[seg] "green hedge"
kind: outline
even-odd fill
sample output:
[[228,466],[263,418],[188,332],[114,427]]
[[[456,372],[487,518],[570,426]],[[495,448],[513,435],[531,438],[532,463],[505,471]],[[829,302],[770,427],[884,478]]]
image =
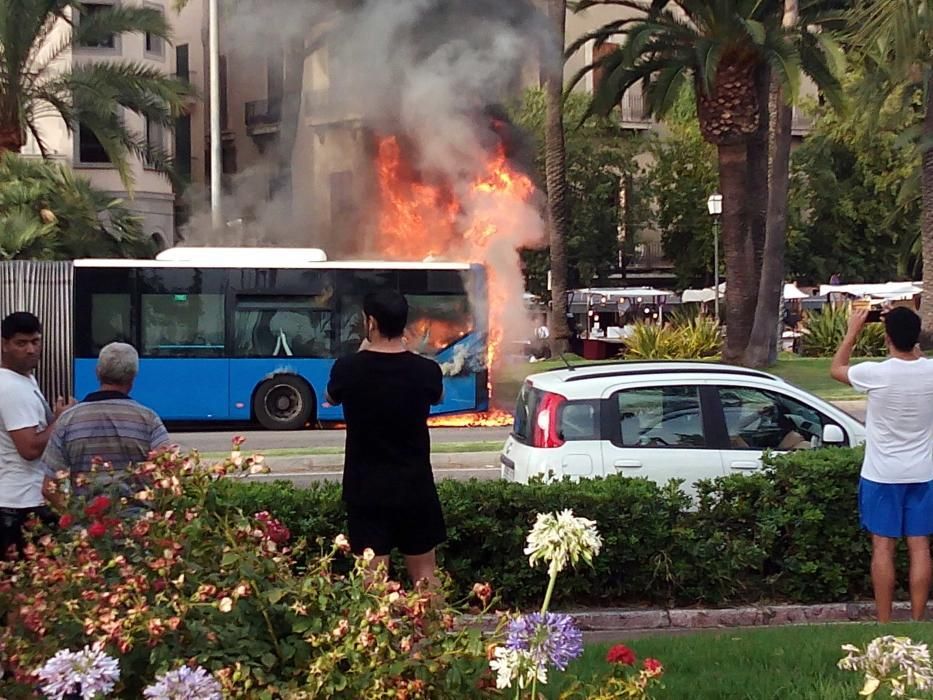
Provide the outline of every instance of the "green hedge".
[[[561,578],[555,601],[561,606],[666,604],[685,605],[700,603],[715,605],[778,601],[829,602],[870,596],[870,541],[858,525],[856,489],[862,455],[860,450],[826,449],[778,457],[761,474],[729,476],[701,483],[693,507],[673,483],[662,487],[644,480],[616,477],[572,483],[521,485],[496,481],[444,481],[438,486],[448,524],[449,540],[439,551],[442,564],[464,596],[475,581],[490,581],[508,605],[529,605],[540,602],[544,573],[530,568],[523,552],[525,536],[537,513],[572,508],[576,514],[596,520],[606,544],[593,569],[585,568]],[[286,482],[264,483],[225,483],[236,505],[246,512],[269,510],[312,543],[345,532],[345,515],[337,484],[317,484],[302,490]]]

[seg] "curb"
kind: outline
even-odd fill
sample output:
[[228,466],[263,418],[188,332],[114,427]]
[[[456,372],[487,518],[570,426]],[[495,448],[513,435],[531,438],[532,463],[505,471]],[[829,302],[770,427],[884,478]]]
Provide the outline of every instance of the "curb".
[[[344,465],[344,454],[334,454],[332,455],[320,455],[265,457],[265,463],[272,471],[273,476],[276,471],[297,470],[312,472],[323,471],[342,470]],[[440,453],[431,455],[431,462],[434,469],[452,469],[456,468],[473,469],[488,467],[498,467],[500,452],[488,452]]]
[[[614,609],[587,611],[563,611],[572,616],[581,630],[586,633],[601,632],[617,633],[676,632],[695,630],[776,627],[792,625],[843,623],[875,621],[874,603],[865,601],[854,602],[813,605],[750,606],[724,609],[644,609],[636,610]],[[497,627],[498,615],[484,615],[472,618],[471,622],[487,632]],[[894,603],[892,619],[896,621],[910,620],[910,603]],[[929,604],[927,613],[933,613],[933,604]]]

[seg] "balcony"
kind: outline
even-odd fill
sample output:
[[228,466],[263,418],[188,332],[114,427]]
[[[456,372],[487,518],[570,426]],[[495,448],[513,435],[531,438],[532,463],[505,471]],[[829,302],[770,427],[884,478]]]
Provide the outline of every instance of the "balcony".
[[282,114],[282,97],[263,100],[248,101],[245,106],[245,122],[249,136],[258,136],[269,135],[278,133],[281,124]]
[[633,271],[656,270],[664,270],[672,268],[674,266],[665,258],[662,246],[660,242],[641,242],[635,244],[631,253],[626,256],[626,268]]

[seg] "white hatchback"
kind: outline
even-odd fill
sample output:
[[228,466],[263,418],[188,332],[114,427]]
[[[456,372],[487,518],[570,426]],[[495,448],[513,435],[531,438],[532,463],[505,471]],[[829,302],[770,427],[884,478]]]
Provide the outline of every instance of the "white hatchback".
[[684,490],[691,493],[696,480],[761,469],[763,452],[857,445],[865,441],[864,425],[841,409],[771,374],[738,367],[700,362],[629,362],[575,367],[533,375],[526,379],[517,402],[514,427],[500,457],[503,479],[525,483],[536,477],[550,479],[599,477],[614,474],[646,478],[661,484],[675,478],[684,480]]

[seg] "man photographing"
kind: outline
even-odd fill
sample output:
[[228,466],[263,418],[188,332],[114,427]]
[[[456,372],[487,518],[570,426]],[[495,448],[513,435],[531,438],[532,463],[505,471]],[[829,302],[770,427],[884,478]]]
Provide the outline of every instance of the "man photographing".
[[898,539],[906,536],[910,561],[909,585],[913,620],[924,618],[931,581],[931,563],[929,537],[933,532],[933,361],[924,358],[917,345],[921,329],[920,317],[910,309],[898,306],[884,314],[885,338],[890,358],[882,362],[866,362],[851,366],[850,359],[858,337],[868,318],[868,309],[852,310],[847,333],[832,361],[831,372],[833,378],[867,395],[866,446],[858,497],[861,525],[872,534],[872,552],[871,573],[879,623],[890,621],[895,583],[894,553]]
[[369,293],[362,302],[365,339],[358,353],[339,359],[332,368],[326,399],[329,404],[343,404],[347,428],[343,496],[347,506],[350,546],[359,555],[368,547],[377,555],[372,565],[387,564],[390,552],[396,548],[405,556],[407,569],[413,582],[425,580],[436,586],[435,547],[446,539],[446,530],[430,461],[430,437],[427,422],[431,406],[440,402],[443,394],[442,371],[437,363],[408,351],[402,338],[408,322],[408,304],[404,296],[393,289]]

